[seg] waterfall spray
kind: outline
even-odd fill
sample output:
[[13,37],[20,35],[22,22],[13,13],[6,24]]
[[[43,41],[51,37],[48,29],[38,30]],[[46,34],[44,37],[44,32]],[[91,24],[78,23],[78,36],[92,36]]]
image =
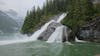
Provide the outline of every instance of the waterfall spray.
[[[46,30],[49,25],[50,24],[54,22],[58,23],[62,22],[60,21],[64,19],[64,17],[68,14],[64,13],[59,16],[57,21],[53,19],[45,24],[45,25],[42,26],[41,29],[37,30],[31,37],[25,36],[23,34],[23,38],[24,36],[25,38],[14,40],[10,40],[0,41],[0,45],[4,45],[17,43],[21,43],[34,41],[38,40],[38,37]],[[49,36],[49,41],[47,42],[51,41],[50,42],[56,41],[57,42],[62,41],[62,36],[63,32],[62,34],[63,30],[63,26],[60,26],[56,28],[55,33],[54,31],[50,37]],[[13,36],[12,35],[12,37],[13,37]],[[17,36],[16,35],[16,37],[17,37]],[[53,37],[54,37],[54,38],[53,39]]]

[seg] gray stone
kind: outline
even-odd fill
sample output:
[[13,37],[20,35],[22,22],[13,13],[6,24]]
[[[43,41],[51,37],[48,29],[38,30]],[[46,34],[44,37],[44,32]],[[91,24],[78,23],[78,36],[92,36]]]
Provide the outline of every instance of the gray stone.
[[46,40],[44,41],[48,40],[48,39],[58,26],[62,26],[60,25],[62,24],[54,22],[50,24],[49,25],[45,31],[37,38],[40,40]]
[[[39,40],[47,41],[52,34],[56,29],[58,27],[63,26],[61,23],[58,23],[54,22],[50,24],[49,25],[45,31],[38,37],[38,41]],[[70,29],[65,26],[64,26],[63,31],[62,42],[64,42],[68,41],[69,35],[71,33],[71,29]]]
[[94,18],[96,19],[94,20],[93,21],[88,23],[88,24],[83,25],[83,27],[81,27],[78,33],[78,38],[81,40],[93,41],[91,42],[95,41],[93,42],[100,42],[100,17],[96,17],[98,18]]

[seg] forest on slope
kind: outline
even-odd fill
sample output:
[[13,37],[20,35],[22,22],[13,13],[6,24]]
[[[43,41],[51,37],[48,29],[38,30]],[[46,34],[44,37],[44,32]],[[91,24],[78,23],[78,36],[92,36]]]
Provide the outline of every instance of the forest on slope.
[[44,24],[51,19],[53,19],[49,17],[52,17],[58,14],[63,13],[67,13],[68,11],[68,16],[66,16],[64,20],[63,19],[62,23],[70,28],[71,28],[74,33],[77,33],[78,29],[83,25],[90,21],[96,19],[94,18],[100,16],[100,3],[92,4],[94,3],[90,0],[47,0],[42,9],[38,7],[37,10],[34,6],[32,10],[27,12],[27,15],[24,22],[21,32],[24,34],[30,34],[34,32],[35,31]]

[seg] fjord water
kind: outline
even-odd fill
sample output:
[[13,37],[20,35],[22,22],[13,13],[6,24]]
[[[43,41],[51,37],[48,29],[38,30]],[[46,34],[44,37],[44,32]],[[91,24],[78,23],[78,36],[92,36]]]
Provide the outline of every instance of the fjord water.
[[[41,29],[37,31],[30,37],[29,37],[25,35],[23,35],[19,33],[9,34],[5,35],[5,38],[1,40],[0,41],[0,56],[94,56],[98,54],[100,54],[100,45],[96,43],[74,43],[71,45],[66,44],[68,43],[57,43],[56,40],[59,41],[57,40],[61,41],[61,38],[60,40],[62,33],[59,32],[62,31],[63,27],[62,26],[57,28],[57,32],[56,30],[50,37],[51,38],[47,40],[50,41],[52,41],[52,43],[48,43],[44,41],[38,41],[37,39],[40,34],[45,30],[50,23],[54,22],[56,21],[52,20],[50,21],[41,27]],[[66,15],[67,14],[62,14],[60,18],[59,16],[59,20],[56,22],[60,22]],[[0,36],[1,39],[3,36]],[[54,36],[55,34],[56,36],[56,37]],[[58,35],[57,33],[58,31]],[[59,35],[61,36],[58,36]]]
[[87,43],[81,44],[83,43],[79,43],[72,45],[68,45],[65,43],[49,43],[38,41],[37,42],[33,42],[21,43],[12,44],[8,45],[4,45],[0,46],[0,56],[94,56],[98,54],[100,54],[100,45],[91,43]]

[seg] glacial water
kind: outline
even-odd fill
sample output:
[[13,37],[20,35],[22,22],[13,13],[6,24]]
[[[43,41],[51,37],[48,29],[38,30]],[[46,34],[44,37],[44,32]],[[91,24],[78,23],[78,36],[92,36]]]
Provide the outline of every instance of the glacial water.
[[99,55],[100,53],[100,45],[99,44],[87,43],[74,43],[73,45],[69,45],[65,43],[48,43],[40,41],[35,41],[37,42],[32,42],[20,43],[5,45],[0,45],[0,56],[92,56]]

